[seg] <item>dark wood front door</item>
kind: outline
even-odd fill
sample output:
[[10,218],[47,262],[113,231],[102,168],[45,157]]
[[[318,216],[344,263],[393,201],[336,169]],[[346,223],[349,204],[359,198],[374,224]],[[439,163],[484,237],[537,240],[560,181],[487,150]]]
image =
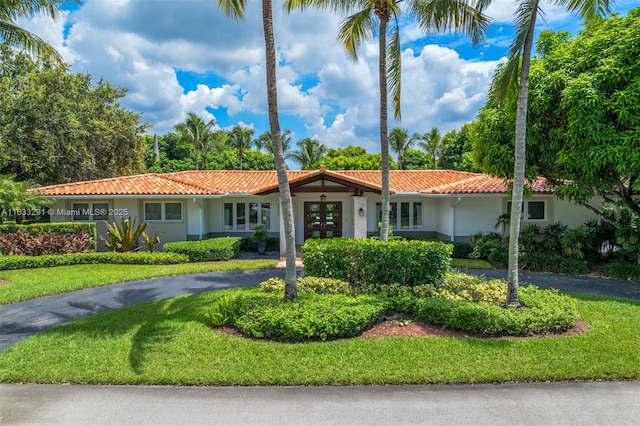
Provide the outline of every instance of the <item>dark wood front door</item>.
[[304,202],[304,239],[315,238],[333,238],[342,236],[342,202]]

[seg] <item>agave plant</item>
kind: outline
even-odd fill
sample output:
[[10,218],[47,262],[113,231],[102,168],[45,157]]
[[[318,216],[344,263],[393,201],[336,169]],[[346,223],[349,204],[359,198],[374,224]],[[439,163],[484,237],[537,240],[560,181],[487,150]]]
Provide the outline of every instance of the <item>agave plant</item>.
[[147,223],[143,223],[137,224],[137,217],[134,217],[133,222],[128,218],[121,217],[120,226],[116,221],[112,224],[105,222],[107,229],[107,238],[101,235],[101,239],[105,242],[105,246],[111,251],[124,252],[128,252],[133,250],[138,240],[143,234],[147,226]]

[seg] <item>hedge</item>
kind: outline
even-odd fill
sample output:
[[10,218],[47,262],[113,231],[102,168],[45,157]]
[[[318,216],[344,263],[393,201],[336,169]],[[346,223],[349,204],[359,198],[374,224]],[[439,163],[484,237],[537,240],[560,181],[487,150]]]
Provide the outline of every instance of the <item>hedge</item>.
[[91,253],[74,253],[62,255],[22,256],[0,256],[0,270],[27,269],[49,267],[74,265],[83,264],[172,264],[187,263],[189,260],[187,256],[176,253],[169,253],[129,252],[125,253],[113,252],[93,252]]
[[0,233],[12,233],[20,230],[31,235],[35,235],[43,233],[70,234],[76,234],[82,231],[91,236],[94,242],[97,241],[96,223],[92,222],[62,222],[46,223],[37,223],[24,225],[12,224],[4,224],[0,225]]
[[396,284],[403,286],[413,286],[427,284],[438,286],[443,284],[445,275],[450,267],[452,246],[441,242],[411,241],[393,241],[385,242],[373,239],[355,239],[339,238],[322,240],[307,240],[303,246],[303,260],[306,275],[338,279],[348,282],[356,289],[373,289],[377,286]]
[[190,262],[219,261],[229,260],[237,257],[241,246],[242,237],[224,237],[220,238],[214,238],[206,240],[169,242],[163,245],[163,251],[183,254],[188,256]]

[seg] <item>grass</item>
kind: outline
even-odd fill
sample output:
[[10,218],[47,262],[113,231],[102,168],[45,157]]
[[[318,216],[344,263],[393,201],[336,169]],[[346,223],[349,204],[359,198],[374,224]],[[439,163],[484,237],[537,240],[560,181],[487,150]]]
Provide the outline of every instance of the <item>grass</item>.
[[203,314],[220,294],[251,290],[234,289],[160,300],[106,313],[63,325],[25,340],[0,354],[0,382],[207,385],[322,385],[428,383],[471,383],[517,381],[604,380],[640,379],[640,302],[572,293],[577,300],[580,314],[591,326],[590,330],[579,335],[543,338],[482,339],[478,338],[419,338],[347,339],[329,342],[298,344],[277,343],[232,337],[205,325]]
[[276,266],[278,260],[234,260],[230,261],[191,263],[172,265],[122,265],[100,264],[65,266],[50,268],[27,269],[6,271],[0,271],[0,280],[8,281],[8,284],[0,284],[0,305],[27,300],[43,296],[63,293],[88,288],[135,280],[174,275],[247,269],[255,269],[272,268]]
[[451,259],[451,268],[465,268],[486,269],[494,269],[492,265],[488,262],[484,260],[478,259],[467,259],[460,258],[456,259]]

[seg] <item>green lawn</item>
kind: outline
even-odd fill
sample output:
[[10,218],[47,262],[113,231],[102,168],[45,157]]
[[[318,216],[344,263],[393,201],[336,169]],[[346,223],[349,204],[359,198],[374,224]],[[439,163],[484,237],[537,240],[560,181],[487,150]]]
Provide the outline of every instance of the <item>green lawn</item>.
[[451,268],[465,268],[486,269],[493,269],[493,266],[488,262],[484,260],[478,259],[451,259]]
[[46,268],[0,271],[0,282],[5,281],[9,283],[0,284],[0,305],[26,300],[48,295],[57,294],[88,288],[135,280],[164,276],[197,273],[249,269],[275,268],[278,260],[231,260],[233,261],[192,263],[173,265],[122,265],[100,264],[65,266],[50,268]]
[[[346,339],[337,341],[300,344],[277,343],[233,337],[206,326],[202,316],[221,291],[156,301],[102,314],[63,325],[25,340],[0,354],[0,382],[139,384],[203,385],[325,385],[423,383],[470,383],[516,381],[640,379],[640,302],[575,294],[581,315],[590,325],[590,330],[582,334],[562,337],[485,339],[475,338],[420,338]],[[233,289],[227,292],[253,291]]]

